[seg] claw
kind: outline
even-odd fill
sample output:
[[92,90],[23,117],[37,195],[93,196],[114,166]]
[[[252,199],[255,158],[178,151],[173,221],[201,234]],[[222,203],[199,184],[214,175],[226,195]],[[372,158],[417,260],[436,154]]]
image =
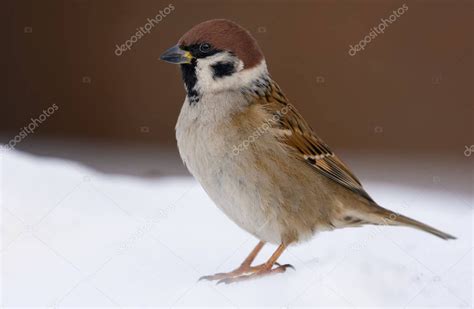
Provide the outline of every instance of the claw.
[[294,266],[290,264],[283,264],[283,265],[277,262],[274,264],[278,266],[278,267],[282,267],[286,269],[286,268],[290,268],[294,270],[296,270]]
[[207,276],[201,276],[198,280],[198,282],[205,280],[211,281],[213,276],[209,275],[205,275]]

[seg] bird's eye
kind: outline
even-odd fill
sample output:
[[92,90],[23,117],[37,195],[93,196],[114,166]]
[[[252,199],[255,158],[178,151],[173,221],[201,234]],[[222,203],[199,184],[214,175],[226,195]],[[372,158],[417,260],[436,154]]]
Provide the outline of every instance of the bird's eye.
[[210,51],[211,49],[211,45],[208,43],[202,43],[201,45],[200,43],[199,49],[201,52],[206,53]]

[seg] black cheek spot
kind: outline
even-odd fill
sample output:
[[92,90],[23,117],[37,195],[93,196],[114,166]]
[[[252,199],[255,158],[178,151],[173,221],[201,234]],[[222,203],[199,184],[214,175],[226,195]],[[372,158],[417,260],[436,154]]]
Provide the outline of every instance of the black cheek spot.
[[211,66],[214,72],[214,76],[213,74],[214,79],[223,77],[225,76],[229,76],[236,72],[234,63],[228,62],[217,62]]

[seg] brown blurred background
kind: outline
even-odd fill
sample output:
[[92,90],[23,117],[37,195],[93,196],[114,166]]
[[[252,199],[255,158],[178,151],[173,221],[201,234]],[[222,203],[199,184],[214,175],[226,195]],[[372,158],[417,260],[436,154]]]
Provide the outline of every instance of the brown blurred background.
[[[362,153],[370,151],[379,152],[445,154],[462,157],[465,146],[474,143],[473,134],[473,1],[192,1],[172,0],[168,1],[78,0],[62,1],[8,0],[1,3],[6,42],[3,46],[7,80],[2,91],[0,133],[4,143],[53,103],[60,109],[16,147],[21,149],[42,138],[69,140],[168,145],[175,150],[174,127],[184,96],[183,86],[178,68],[158,60],[160,53],[177,42],[178,38],[196,23],[213,18],[229,18],[247,28],[256,38],[264,51],[271,74],[313,127],[333,148]],[[408,10],[355,56],[348,56],[349,46],[357,43],[375,26],[404,4],[408,5]],[[121,56],[115,55],[116,44],[122,44],[150,19],[171,3],[176,8]]]

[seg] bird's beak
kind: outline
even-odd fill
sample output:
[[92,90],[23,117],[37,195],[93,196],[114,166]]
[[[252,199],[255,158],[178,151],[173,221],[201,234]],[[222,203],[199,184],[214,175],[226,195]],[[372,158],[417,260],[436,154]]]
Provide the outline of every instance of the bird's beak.
[[175,45],[164,52],[160,57],[161,60],[171,63],[176,64],[180,64],[191,63],[192,58],[193,58],[190,52],[182,49],[177,45]]

